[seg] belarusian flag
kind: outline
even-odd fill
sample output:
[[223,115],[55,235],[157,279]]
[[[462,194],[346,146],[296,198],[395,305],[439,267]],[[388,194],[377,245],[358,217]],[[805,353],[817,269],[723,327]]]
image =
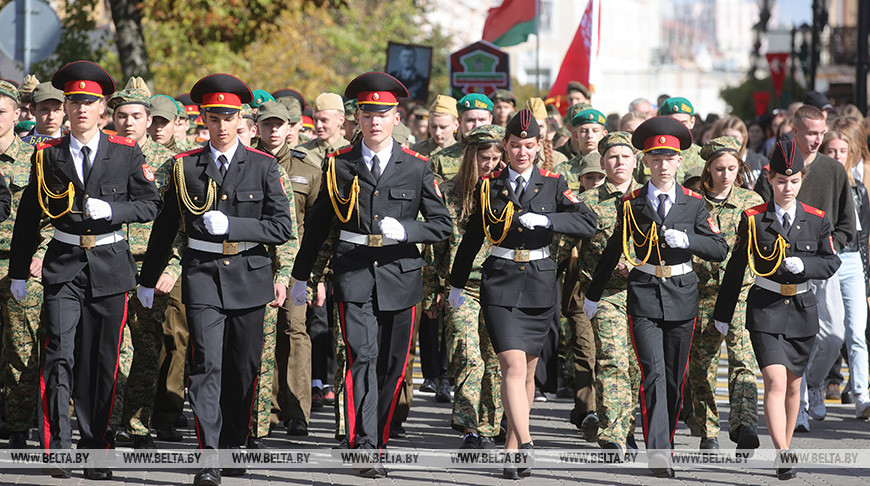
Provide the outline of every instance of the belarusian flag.
[[512,46],[526,41],[529,35],[537,33],[537,23],[538,9],[537,0],[504,0],[500,6],[490,9],[483,30],[482,39],[501,47]]

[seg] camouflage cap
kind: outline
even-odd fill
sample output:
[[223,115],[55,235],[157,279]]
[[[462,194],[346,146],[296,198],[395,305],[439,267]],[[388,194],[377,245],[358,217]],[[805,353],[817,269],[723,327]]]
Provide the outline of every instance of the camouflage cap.
[[623,131],[617,131],[615,132],[611,132],[604,136],[598,143],[598,153],[602,156],[612,147],[623,145],[628,147],[634,152],[634,148],[631,142],[631,134]]
[[[259,106],[256,120],[259,122],[271,118],[276,118],[285,122],[289,120],[290,116],[286,106],[279,102],[275,101],[267,101]],[[300,114],[300,120],[301,118],[301,112]]]
[[471,130],[464,135],[463,140],[466,144],[473,144],[497,142],[502,141],[505,137],[505,129],[498,125],[490,125],[492,124],[479,126]]
[[0,95],[8,97],[15,101],[15,103],[20,103],[21,101],[20,95],[18,90],[15,85],[8,81],[2,80],[0,83]]
[[518,101],[516,95],[512,92],[508,90],[504,89],[499,89],[492,94],[490,98],[493,102],[498,101],[502,101],[510,103],[516,107],[517,101]]
[[729,136],[723,136],[711,140],[704,144],[700,152],[701,159],[709,160],[721,152],[726,151],[732,152],[738,155],[742,145],[741,143],[737,138]]
[[108,100],[108,107],[114,110],[121,106],[129,104],[140,104],[146,107],[150,108],[150,98],[146,96],[141,90],[135,89],[124,89],[115,92]]
[[548,116],[547,110],[544,102],[541,98],[533,97],[528,100],[526,107],[532,112],[534,117],[538,120],[545,120]]
[[407,143],[411,135],[411,131],[404,123],[400,122],[394,129],[392,135],[393,139],[397,141],[400,145]]
[[139,90],[147,97],[151,98],[151,92],[146,83],[142,77],[131,77],[126,84],[125,89],[130,90]]
[[240,111],[242,115],[243,118],[247,118],[253,121],[254,119],[254,111],[253,107],[249,104],[242,104],[241,107]]
[[429,108],[430,114],[449,114],[458,117],[457,104],[457,100],[454,98],[449,96],[438,94]]
[[681,183],[685,185],[692,179],[701,177],[704,169],[704,167],[700,165],[693,166],[685,173],[683,181]]
[[566,114],[566,120],[571,121],[575,115],[581,111],[586,109],[591,108],[591,105],[584,103],[577,103],[567,108]]
[[357,108],[356,99],[350,99],[344,102],[344,110],[346,118],[351,118],[356,114]]
[[342,97],[335,93],[325,93],[318,95],[314,102],[313,109],[316,112],[327,110],[335,110],[344,113],[344,103]]
[[680,97],[673,97],[667,99],[659,108],[658,113],[660,116],[664,116],[682,113],[691,115],[695,114],[693,106],[686,98]]
[[574,127],[582,125],[595,123],[596,124],[604,125],[606,121],[606,116],[601,112],[593,108],[586,108],[576,113],[571,119],[571,123]]
[[270,93],[264,90],[260,89],[256,89],[252,91],[253,98],[249,106],[256,108],[267,101],[274,101],[275,99]]
[[298,99],[292,96],[278,97],[275,101],[285,106],[288,112],[288,123],[295,124],[302,120],[302,106]]
[[151,113],[153,117],[159,117],[172,122],[178,115],[178,108],[175,101],[170,96],[159,94],[151,97],[150,101],[151,105]]
[[578,174],[579,178],[591,173],[596,173],[606,175],[605,171],[601,167],[601,155],[597,152],[592,151],[581,159],[580,170]]
[[458,101],[456,106],[459,113],[470,110],[481,109],[491,112],[493,111],[493,102],[489,98],[482,94],[478,93],[472,93],[464,96]]

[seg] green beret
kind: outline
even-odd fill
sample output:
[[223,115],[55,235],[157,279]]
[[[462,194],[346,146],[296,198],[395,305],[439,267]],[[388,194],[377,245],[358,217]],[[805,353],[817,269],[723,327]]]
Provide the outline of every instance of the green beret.
[[150,98],[145,95],[141,90],[135,89],[122,89],[124,90],[117,91],[108,99],[108,107],[114,110],[121,106],[129,104],[140,104],[150,109]]
[[18,89],[11,82],[5,81],[0,81],[0,95],[6,96],[10,98],[16,102],[16,103],[20,103],[20,95]]
[[515,94],[509,90],[503,89],[499,89],[491,95],[491,99],[493,102],[498,101],[502,101],[510,103],[515,107],[517,103],[517,98]]
[[580,125],[593,123],[597,124],[604,125],[606,121],[605,115],[601,112],[593,108],[587,108],[576,113],[571,119],[571,124],[575,127]]
[[253,109],[250,104],[242,104],[241,106],[241,110],[240,110],[243,118],[247,118],[253,120],[254,120],[254,113]]
[[701,159],[708,161],[716,155],[724,151],[732,152],[736,155],[738,154],[742,146],[741,142],[737,138],[729,136],[723,136],[711,140],[704,144],[700,152]]
[[281,103],[277,101],[265,101],[258,109],[257,118],[257,122],[265,120],[269,118],[276,118],[286,122],[289,120],[289,113],[286,107]]
[[15,124],[14,129],[16,133],[28,132],[36,126],[35,121],[29,120],[25,120]]
[[295,124],[302,120],[302,107],[300,101],[296,98],[292,96],[278,97],[275,101],[285,106],[288,113],[288,123]]
[[590,152],[590,153],[582,157],[578,177],[579,178],[591,173],[596,173],[606,175],[606,172],[601,167],[601,155],[597,152]]
[[253,96],[253,100],[250,104],[251,107],[256,108],[262,104],[267,101],[274,101],[275,99],[270,93],[261,89],[257,89],[252,92]]
[[601,139],[598,144],[598,153],[602,156],[612,147],[623,145],[629,147],[633,153],[634,148],[631,142],[631,134],[623,131],[618,131],[614,132],[610,132]]
[[401,121],[394,129],[392,135],[393,139],[401,145],[405,143],[409,140],[411,133],[410,129],[403,123]]
[[498,125],[482,125],[471,130],[463,136],[463,141],[467,144],[473,144],[497,142],[502,141],[505,137],[505,129]]
[[566,112],[566,120],[571,121],[576,114],[583,110],[588,109],[593,107],[586,103],[578,103],[569,107]]
[[160,117],[170,121],[174,120],[178,115],[178,109],[175,100],[166,95],[159,94],[151,97],[150,101],[151,105],[151,113],[153,117]]
[[482,94],[478,93],[464,95],[457,103],[457,110],[460,114],[465,111],[477,109],[483,109],[492,112],[493,110],[493,102],[489,98]]
[[696,114],[692,105],[686,98],[680,97],[672,97],[663,102],[658,111],[658,115],[663,116],[681,113],[692,115]]

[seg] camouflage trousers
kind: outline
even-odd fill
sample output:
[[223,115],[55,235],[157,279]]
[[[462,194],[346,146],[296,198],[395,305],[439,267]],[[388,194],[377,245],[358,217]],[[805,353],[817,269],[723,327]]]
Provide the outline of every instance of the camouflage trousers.
[[[129,324],[125,325],[122,330],[115,386],[115,395],[112,407],[112,413],[109,423],[109,431],[115,431],[121,429],[123,425],[123,412],[128,380],[134,357],[134,346]],[[134,293],[128,293],[127,297],[128,301],[128,312],[129,310],[129,298],[137,299]]]
[[336,368],[333,387],[335,396],[334,406],[335,418],[335,435],[336,439],[343,439],[346,435],[346,425],[345,421],[346,397],[345,377],[347,370],[347,351],[340,325],[339,306],[334,304],[333,308],[335,325],[333,329],[335,345],[335,352]]
[[627,290],[616,292],[605,291],[599,302],[597,311],[592,321],[596,352],[595,358],[595,385],[599,423],[598,441],[600,445],[607,443],[615,443],[621,445],[624,451],[626,438],[634,433],[635,423],[634,417],[641,381],[639,364],[633,349],[628,322],[626,302]]
[[1,259],[0,264],[0,275],[4,276],[0,282],[0,304],[2,308],[3,341],[0,356],[0,366],[2,366],[2,382],[4,397],[6,426],[9,432],[25,432],[32,427],[36,415],[38,394],[38,381],[43,337],[40,332],[40,320],[43,297],[43,288],[38,279],[32,278],[27,282],[28,291],[26,299],[20,303],[11,296],[10,285],[11,281],[8,275],[8,259]]
[[267,305],[265,313],[263,330],[264,338],[260,367],[257,376],[256,388],[254,393],[255,401],[250,422],[250,436],[264,439],[269,434],[272,403],[273,376],[276,370],[276,361],[275,356],[277,329],[278,309]]
[[494,350],[481,314],[479,289],[466,289],[463,293],[467,296],[464,304],[459,310],[448,305],[444,308],[446,324],[448,353],[449,358],[448,373],[454,383],[454,397],[451,427],[460,432],[465,432],[466,428],[476,431],[480,436],[493,437],[498,436],[500,429],[500,422],[504,412],[500,397],[501,376],[498,358]]
[[758,418],[757,402],[758,398],[756,377],[754,371],[757,363],[751,344],[749,334],[745,327],[746,305],[746,288],[738,301],[728,335],[724,336],[715,328],[712,315],[717,295],[700,296],[700,312],[689,358],[689,380],[692,390],[692,406],[705,437],[717,437],[720,430],[720,420],[715,395],[717,374],[721,345],[724,339],[728,355],[728,389],[730,409],[729,420],[729,432],[734,432],[741,424],[753,431],[757,430]]

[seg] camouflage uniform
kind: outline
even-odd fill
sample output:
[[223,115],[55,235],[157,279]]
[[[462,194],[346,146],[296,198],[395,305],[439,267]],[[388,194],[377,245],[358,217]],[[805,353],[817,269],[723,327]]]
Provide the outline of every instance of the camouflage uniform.
[[674,180],[681,184],[682,184],[685,179],[686,175],[695,171],[695,173],[701,173],[705,165],[705,161],[700,155],[701,147],[694,143],[680,154],[684,159],[678,168]]
[[460,141],[441,150],[435,155],[430,157],[430,166],[438,181],[440,181],[452,179],[458,171],[461,164],[465,148],[465,144]]
[[[756,363],[748,332],[745,327],[746,303],[747,294],[754,281],[752,273],[746,272],[743,284],[728,335],[724,336],[714,327],[712,315],[719,289],[719,284],[724,276],[729,258],[720,263],[712,263],[694,258],[694,268],[699,277],[698,285],[700,312],[690,353],[689,364],[689,380],[692,390],[692,405],[704,437],[713,438],[718,436],[720,424],[715,394],[721,343],[725,341],[729,358],[728,383],[730,409],[729,418],[729,430],[732,434],[741,424],[753,431],[757,431],[757,384],[754,372]],[[731,248],[735,246],[737,229],[742,211],[763,203],[762,198],[755,192],[735,186],[724,201],[718,202],[705,198],[707,208]]]
[[427,139],[413,144],[410,148],[414,151],[422,155],[430,158],[439,153],[443,150],[431,137]]
[[[2,308],[3,337],[1,358],[6,424],[8,432],[26,432],[33,426],[37,406],[40,347],[39,329],[43,290],[39,279],[31,279],[26,299],[20,302],[12,298],[8,270],[10,245],[16,212],[22,193],[29,180],[33,147],[15,136],[12,143],[0,157],[0,168],[12,195],[11,213],[9,218],[0,225],[0,301]],[[34,257],[42,259],[45,249],[42,244]]]
[[317,167],[325,168],[325,164],[327,155],[351,144],[352,143],[341,136],[334,144],[330,145],[318,138],[315,138],[296,147],[295,148],[306,153],[305,161],[308,163]]
[[563,175],[568,183],[570,189],[577,194],[584,192],[579,176],[579,173],[581,169],[583,154],[579,154],[565,162],[558,165],[553,168],[553,172],[559,173]]
[[[481,268],[491,251],[491,246],[488,241],[484,241],[484,246],[475,259],[469,279],[464,291],[466,302],[461,308],[456,309],[448,305],[444,307],[449,362],[448,375],[454,383],[454,396],[451,426],[457,431],[464,432],[466,428],[474,430],[481,436],[493,437],[498,435],[503,411],[500,394],[501,378],[498,357],[493,348],[480,311],[480,290]],[[433,245],[434,260],[432,266],[426,265],[423,272],[425,294],[424,311],[435,310],[435,294],[444,292],[439,282],[447,279],[464,232],[465,222],[460,219],[462,201],[453,179],[443,184],[441,188],[453,222],[453,234],[446,240]]]

